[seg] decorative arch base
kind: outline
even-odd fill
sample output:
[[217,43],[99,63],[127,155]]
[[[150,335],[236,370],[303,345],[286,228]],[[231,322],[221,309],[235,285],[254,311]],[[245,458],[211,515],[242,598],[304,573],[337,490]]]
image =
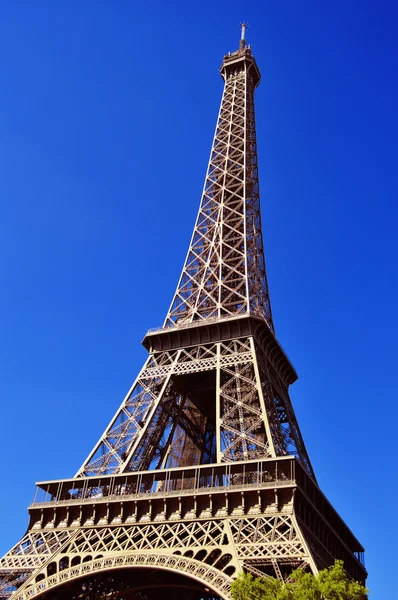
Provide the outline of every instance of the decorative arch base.
[[37,598],[43,595],[48,596],[48,592],[66,583],[98,573],[130,568],[146,568],[157,569],[179,574],[194,580],[224,600],[231,600],[230,589],[233,579],[213,567],[188,557],[161,553],[141,553],[139,554],[129,554],[101,557],[60,571],[37,582],[33,582],[21,592],[13,594],[10,600],[25,600]]

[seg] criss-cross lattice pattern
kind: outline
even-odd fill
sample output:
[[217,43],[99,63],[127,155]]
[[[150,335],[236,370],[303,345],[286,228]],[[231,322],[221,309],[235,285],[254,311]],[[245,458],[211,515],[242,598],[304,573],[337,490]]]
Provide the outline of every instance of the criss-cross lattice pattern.
[[101,475],[142,470],[216,462],[253,459],[293,454],[300,460],[309,473],[313,474],[286,388],[275,374],[265,355],[250,337],[224,342],[200,345],[173,351],[153,353],[145,364],[136,382],[94,450],[77,475]]
[[[297,425],[286,387],[270,375],[267,356],[261,356],[258,364],[253,342],[248,339],[219,344],[190,346],[164,352],[152,351],[139,376],[105,432],[79,471],[79,476],[108,474],[202,463],[252,459],[294,453],[302,462],[310,474],[314,475]],[[225,85],[201,203],[188,254],[177,289],[163,328],[166,333],[171,328],[184,328],[254,315],[261,318],[273,333],[273,325],[265,267],[261,226],[254,106],[254,91],[259,79],[258,70],[249,48],[244,48],[225,59],[221,70]]]
[[[71,530],[58,530],[56,531],[31,531],[26,534],[21,541],[8,552],[6,560],[6,564],[7,568],[17,570],[27,568],[39,567],[52,555],[58,551],[66,541],[71,537]],[[0,559],[0,567],[4,568],[4,564],[5,559]]]
[[[151,553],[146,552],[138,554],[130,554],[92,558],[82,563],[80,562],[71,567],[66,566],[68,558],[64,557],[62,567],[51,575],[39,577],[25,585],[13,596],[14,600],[27,600],[40,596],[44,592],[71,581],[81,581],[78,597],[100,598],[104,597],[111,598],[117,598],[121,595],[115,589],[115,580],[114,576],[118,569],[135,568],[143,568],[162,570],[177,572],[210,587],[219,596],[227,600],[231,599],[230,590],[232,579],[215,567],[189,557],[159,553]],[[112,572],[108,594],[104,592],[104,574],[107,570]],[[184,589],[184,598],[193,600],[197,597],[196,593]],[[99,590],[94,596],[87,592],[87,580],[90,587]],[[132,581],[129,586],[131,592],[134,586]],[[98,573],[99,579],[95,580]]]
[[[200,207],[188,253],[177,289],[164,325],[168,327],[215,318],[222,318],[251,312],[266,319],[269,326],[273,331],[273,324],[266,275],[261,227],[254,103],[254,92],[255,82],[252,75],[253,63],[243,59],[233,72],[223,72],[225,85]],[[246,49],[241,57],[250,57],[250,50]]]
[[[101,568],[113,568],[126,565],[137,566],[140,560],[146,563],[145,555],[159,558],[153,558],[152,567],[160,558],[168,563],[179,558],[193,561],[189,564],[174,564],[175,569],[197,575],[198,580],[218,582],[217,588],[223,591],[224,597],[228,597],[230,577],[239,567],[239,562],[244,560],[246,565],[269,565],[287,560],[297,562],[309,561],[310,557],[292,515],[277,514],[240,517],[241,518],[196,520],[172,523],[150,523],[146,525],[83,528],[76,530],[40,532],[40,538],[25,537],[19,546],[30,547],[29,555],[37,560],[30,565],[31,572],[35,571],[35,578],[27,578],[15,598],[23,599],[31,597],[55,584],[95,570],[95,561],[105,561]],[[13,561],[15,554],[12,550],[0,563],[0,568],[17,571],[17,566]],[[48,549],[45,553],[40,552],[41,545]],[[41,544],[34,543],[41,539]],[[82,573],[82,565],[86,565]]]

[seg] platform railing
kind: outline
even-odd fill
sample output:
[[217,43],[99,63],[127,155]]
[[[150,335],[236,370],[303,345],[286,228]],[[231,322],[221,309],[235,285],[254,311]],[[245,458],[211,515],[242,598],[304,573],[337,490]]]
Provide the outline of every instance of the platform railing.
[[291,486],[295,481],[295,458],[291,456],[255,461],[238,462],[148,471],[108,476],[67,479],[58,481],[41,482],[37,484],[35,496],[30,508],[36,508],[45,504],[55,505],[75,503],[107,502],[123,498],[152,497],[217,492],[260,487]]

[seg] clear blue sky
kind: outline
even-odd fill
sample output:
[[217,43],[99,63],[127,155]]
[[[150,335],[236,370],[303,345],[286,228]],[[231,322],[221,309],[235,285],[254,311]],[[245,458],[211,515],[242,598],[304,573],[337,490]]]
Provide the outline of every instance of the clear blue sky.
[[301,377],[290,391],[301,429],[322,488],[365,547],[372,600],[390,599],[396,564],[396,480],[397,268],[398,54],[396,36],[398,6],[395,2],[345,1],[164,2],[3,0],[0,9],[0,285],[0,451],[3,474],[0,513],[0,554],[8,550],[24,533],[35,480],[72,477],[98,438],[138,372],[146,355],[140,344],[146,329],[162,324],[181,269],[198,206],[222,89],[218,70],[224,53],[237,48],[240,20],[249,21],[248,36],[263,76],[256,97],[264,240],[277,334]]

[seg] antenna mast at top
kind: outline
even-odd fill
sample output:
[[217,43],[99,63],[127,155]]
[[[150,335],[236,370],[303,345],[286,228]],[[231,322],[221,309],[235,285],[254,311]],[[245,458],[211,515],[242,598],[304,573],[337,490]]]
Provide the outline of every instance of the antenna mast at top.
[[240,49],[242,49],[246,46],[246,42],[245,38],[246,30],[248,26],[247,23],[243,22],[242,24],[241,22],[241,34],[240,45]]

